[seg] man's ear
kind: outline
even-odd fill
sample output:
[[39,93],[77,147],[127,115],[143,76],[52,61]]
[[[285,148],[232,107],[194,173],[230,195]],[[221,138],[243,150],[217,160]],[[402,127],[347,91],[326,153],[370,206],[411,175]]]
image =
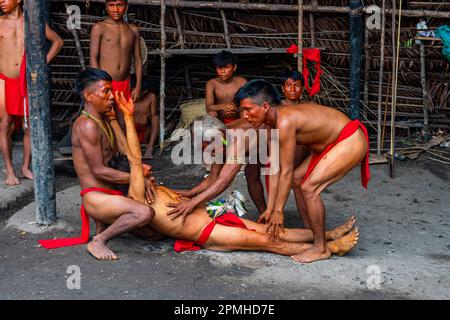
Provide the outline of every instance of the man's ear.
[[83,91],[83,96],[85,101],[87,101],[91,102],[92,100],[92,95],[91,91],[86,89],[86,90]]
[[237,68],[237,64],[235,64],[233,70],[233,72],[236,72]]
[[261,105],[263,107],[264,111],[264,113],[267,113],[270,108],[270,104],[266,101]]

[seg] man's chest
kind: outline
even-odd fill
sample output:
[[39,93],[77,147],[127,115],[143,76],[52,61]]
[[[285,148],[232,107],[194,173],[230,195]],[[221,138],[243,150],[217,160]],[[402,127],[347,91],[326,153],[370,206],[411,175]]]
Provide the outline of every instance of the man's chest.
[[7,54],[13,51],[18,50],[23,50],[24,44],[24,39],[23,26],[21,26],[17,23],[15,23],[4,21],[0,21],[0,55]]
[[134,33],[128,28],[122,27],[114,28],[106,27],[102,35],[102,46],[108,46],[106,47],[125,49],[130,49],[134,47],[134,43],[135,39]]

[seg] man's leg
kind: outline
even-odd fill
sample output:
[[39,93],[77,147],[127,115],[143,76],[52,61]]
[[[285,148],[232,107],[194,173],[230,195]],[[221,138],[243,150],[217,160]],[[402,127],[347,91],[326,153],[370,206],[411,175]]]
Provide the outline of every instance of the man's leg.
[[25,127],[24,122],[22,125],[24,133],[23,142],[23,160],[22,169],[21,169],[23,177],[33,180],[33,175],[30,169],[31,159],[31,145],[30,132],[30,128],[25,129]]
[[[301,189],[301,182],[303,178],[307,171],[308,166],[311,160],[312,156],[307,156],[302,162],[298,161],[295,163],[296,167],[294,171],[293,179],[292,184],[292,188],[295,198],[297,208],[302,221],[305,228],[310,229],[312,224],[310,223],[304,198]],[[296,163],[301,162],[298,164]]]
[[12,162],[12,137],[14,126],[12,117],[7,114],[6,109],[6,101],[5,82],[2,80],[0,80],[0,153],[2,154],[5,164],[6,174],[7,176],[5,182],[6,185],[18,185],[20,182],[15,174]]
[[328,258],[331,254],[326,245],[325,226],[325,209],[320,195],[323,190],[330,185],[338,181],[362,161],[366,153],[367,145],[365,137],[361,130],[358,129],[354,134],[347,139],[339,143],[324,157],[320,160],[305,182],[302,185],[302,193],[304,197],[309,218],[314,236],[314,246],[303,254],[297,256],[296,260],[300,262],[311,262],[322,259]]
[[266,209],[266,202],[264,196],[264,190],[263,185],[261,181],[261,164],[247,164],[245,167],[245,176],[246,178],[248,191],[252,199],[258,210],[259,214],[262,214]]
[[150,207],[125,197],[108,195],[100,192],[92,192],[87,194],[83,198],[83,202],[87,213],[96,221],[104,225],[108,225],[105,229],[94,237],[87,247],[89,252],[95,257],[100,260],[112,260],[117,259],[117,255],[106,247],[107,242],[114,237],[121,235],[134,229],[142,227],[148,224],[154,217],[154,210]]

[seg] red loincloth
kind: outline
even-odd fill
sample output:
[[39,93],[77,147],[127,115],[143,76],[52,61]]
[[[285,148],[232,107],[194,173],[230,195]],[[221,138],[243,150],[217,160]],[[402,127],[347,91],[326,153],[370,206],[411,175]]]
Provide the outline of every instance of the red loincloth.
[[191,251],[196,251],[202,249],[202,246],[206,243],[210,236],[217,222],[222,225],[255,231],[255,230],[247,228],[240,218],[235,215],[231,213],[226,213],[212,220],[204,229],[198,240],[196,242],[190,241],[180,240],[176,240],[174,245],[174,249],[176,252]]
[[339,136],[335,142],[327,146],[327,147],[322,153],[318,154],[313,154],[311,161],[309,165],[306,173],[301,182],[302,184],[309,176],[317,164],[335,145],[351,136],[360,128],[361,128],[366,138],[367,146],[366,156],[361,163],[361,182],[363,187],[367,189],[368,183],[370,179],[369,156],[369,146],[368,133],[366,127],[358,120],[353,120],[346,125],[342,130]]
[[[89,239],[90,231],[89,215],[86,212],[82,202],[80,209],[80,214],[82,222],[82,229],[81,234],[79,238],[64,238],[58,239],[40,240],[38,241],[44,248],[49,249],[53,249],[83,244],[87,243]],[[104,188],[88,188],[81,191],[80,194],[81,197],[90,192],[101,192],[110,195],[124,196],[122,192],[117,190],[112,190]]]
[[225,125],[226,124],[230,123],[239,119],[239,117],[224,117],[223,119],[222,117],[222,121]]
[[115,92],[122,91],[124,94],[126,99],[129,100],[131,97],[131,93],[130,80],[128,79],[129,80],[120,81],[112,80],[111,84],[113,95]]
[[145,143],[145,133],[147,128],[147,124],[148,123],[144,124],[135,123],[135,126],[136,130],[139,140],[140,144]]
[[6,110],[9,115],[14,116],[18,116],[23,117],[25,114],[25,109],[27,117],[29,115],[29,111],[27,90],[26,69],[26,57],[24,53],[20,70],[20,74],[18,78],[10,78],[0,73],[0,79],[5,81],[5,94]]

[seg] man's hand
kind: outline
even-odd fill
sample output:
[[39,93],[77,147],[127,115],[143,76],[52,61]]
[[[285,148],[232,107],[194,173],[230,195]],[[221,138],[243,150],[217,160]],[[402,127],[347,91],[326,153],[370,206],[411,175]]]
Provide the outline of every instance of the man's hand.
[[142,165],[144,177],[147,178],[151,178],[152,171],[152,167],[153,166],[149,165],[143,163]]
[[155,199],[157,196],[155,181],[154,177],[147,177],[144,179],[145,183],[145,195],[146,199],[149,204],[153,203]]
[[114,95],[115,100],[117,105],[125,116],[132,116],[134,112],[134,104],[132,99],[126,100],[124,93],[122,91],[118,92],[115,92]]
[[193,197],[193,195],[190,190],[174,190],[180,197],[191,198]]
[[182,201],[178,203],[171,203],[165,204],[169,207],[175,208],[174,209],[168,212],[167,215],[172,216],[171,219],[174,220],[180,216],[182,216],[182,225],[184,225],[186,217],[192,212],[195,207],[195,204],[191,201],[193,200],[189,200],[185,201]]
[[232,117],[236,115],[236,109],[237,109],[235,104],[233,103],[227,103],[226,108],[222,110],[222,115],[225,117]]
[[284,226],[283,228],[284,222],[284,212],[280,211],[274,211],[271,216],[270,219],[267,224],[266,228],[266,232],[271,235],[270,240],[275,241],[279,239],[280,230],[284,232]]
[[267,224],[270,220],[272,213],[272,211],[268,210],[266,210],[260,215],[257,221],[257,223],[263,224]]
[[132,90],[131,97],[134,103],[135,102],[136,102],[140,100],[141,89],[137,87],[136,87]]
[[110,111],[106,113],[107,118],[108,116],[109,121],[117,120],[116,119],[116,114],[113,106]]

